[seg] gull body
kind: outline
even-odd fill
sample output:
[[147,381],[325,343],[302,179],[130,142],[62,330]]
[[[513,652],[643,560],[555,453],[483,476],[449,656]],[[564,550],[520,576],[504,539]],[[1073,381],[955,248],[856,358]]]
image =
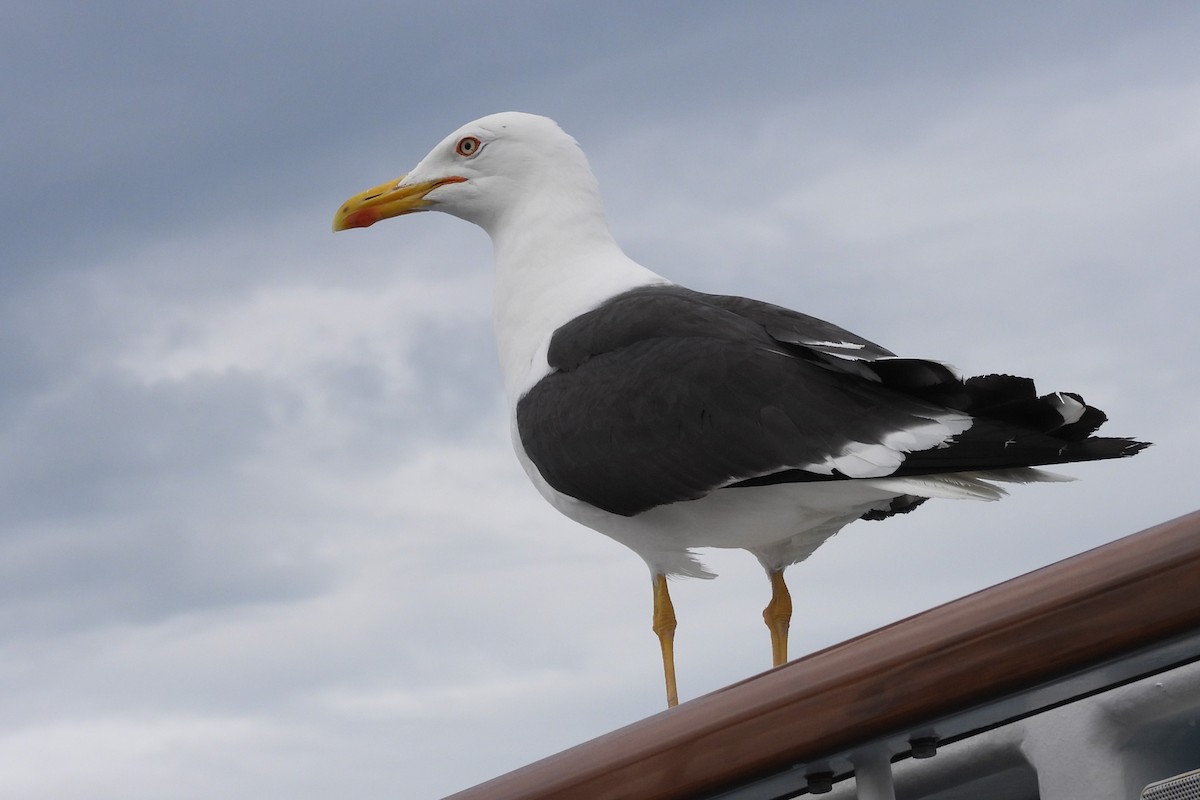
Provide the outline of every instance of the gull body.
[[803,560],[845,525],[859,518],[877,519],[911,510],[928,498],[998,499],[1004,492],[994,483],[1063,480],[1036,466],[1133,455],[1144,443],[1090,436],[1105,416],[1072,393],[1036,396],[1031,380],[995,375],[963,381],[938,362],[904,358],[833,324],[765,302],[689,291],[627,257],[609,231],[596,179],[576,141],[545,117],[509,111],[475,120],[447,136],[410,173],[352,197],[335,215],[334,230],[367,226],[385,218],[427,209],[448,213],[483,227],[493,241],[496,273],[495,326],[515,452],[537,491],[564,515],[627,546],[645,560],[653,580],[655,630],[661,642],[670,705],[676,701],[672,641],[675,623],[666,576],[713,577],[695,557],[696,547],[743,548],[754,554],[770,577],[773,597],[765,612],[776,666],[785,661],[790,604],[782,571]]

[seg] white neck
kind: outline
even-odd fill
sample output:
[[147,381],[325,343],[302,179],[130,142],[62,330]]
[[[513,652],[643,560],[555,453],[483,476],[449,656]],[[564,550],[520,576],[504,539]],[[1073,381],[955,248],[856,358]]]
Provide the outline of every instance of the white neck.
[[493,241],[496,262],[495,327],[508,398],[511,406],[547,369],[545,351],[552,333],[566,322],[616,294],[638,286],[668,281],[626,257],[611,235],[593,184],[580,186],[575,193],[542,193],[508,209],[504,216],[485,225]]

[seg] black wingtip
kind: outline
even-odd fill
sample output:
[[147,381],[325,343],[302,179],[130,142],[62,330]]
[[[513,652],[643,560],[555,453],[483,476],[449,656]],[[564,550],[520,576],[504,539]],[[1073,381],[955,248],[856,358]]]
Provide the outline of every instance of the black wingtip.
[[1105,437],[1094,437],[1076,442],[1072,442],[1065,450],[1066,461],[1079,461],[1102,460],[1130,457],[1150,447],[1152,443],[1125,438]]
[[1126,449],[1121,453],[1121,457],[1125,457],[1134,455],[1152,446],[1153,442],[1144,442],[1130,439],[1126,439]]

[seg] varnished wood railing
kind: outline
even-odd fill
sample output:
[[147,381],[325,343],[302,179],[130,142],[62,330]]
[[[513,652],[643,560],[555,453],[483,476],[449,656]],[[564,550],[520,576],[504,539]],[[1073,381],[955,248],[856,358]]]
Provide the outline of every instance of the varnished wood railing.
[[[968,709],[978,709],[1157,647],[1167,654],[1154,663],[1200,658],[1200,512],[1195,512],[802,658],[783,667],[699,698],[455,795],[452,800],[602,800],[609,799],[670,800],[699,797],[783,773],[875,741],[911,738]],[[1104,681],[1133,677],[1137,666],[1105,673]],[[1099,690],[1085,683],[1074,692]]]

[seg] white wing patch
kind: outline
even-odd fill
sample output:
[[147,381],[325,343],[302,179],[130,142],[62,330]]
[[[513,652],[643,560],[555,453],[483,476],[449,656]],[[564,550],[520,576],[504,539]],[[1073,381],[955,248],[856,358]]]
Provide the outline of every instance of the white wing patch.
[[805,340],[797,340],[800,345],[819,351],[824,354],[849,361],[874,360],[874,355],[863,352],[865,345],[846,341],[827,341]]
[[1084,404],[1060,392],[1057,392],[1050,396],[1050,401],[1054,406],[1056,411],[1062,416],[1064,426],[1078,421],[1082,417],[1086,407]]
[[801,344],[811,347],[824,348],[831,348],[851,350],[860,350],[864,348],[863,344],[842,341],[838,342],[828,341],[819,341],[801,340]]
[[799,466],[803,470],[820,474],[832,475],[835,471],[850,478],[880,478],[891,474],[903,463],[905,454],[944,446],[952,437],[962,433],[972,426],[972,417],[960,414],[945,414],[910,427],[888,432],[878,443],[850,442],[839,453],[826,456],[822,461]]

